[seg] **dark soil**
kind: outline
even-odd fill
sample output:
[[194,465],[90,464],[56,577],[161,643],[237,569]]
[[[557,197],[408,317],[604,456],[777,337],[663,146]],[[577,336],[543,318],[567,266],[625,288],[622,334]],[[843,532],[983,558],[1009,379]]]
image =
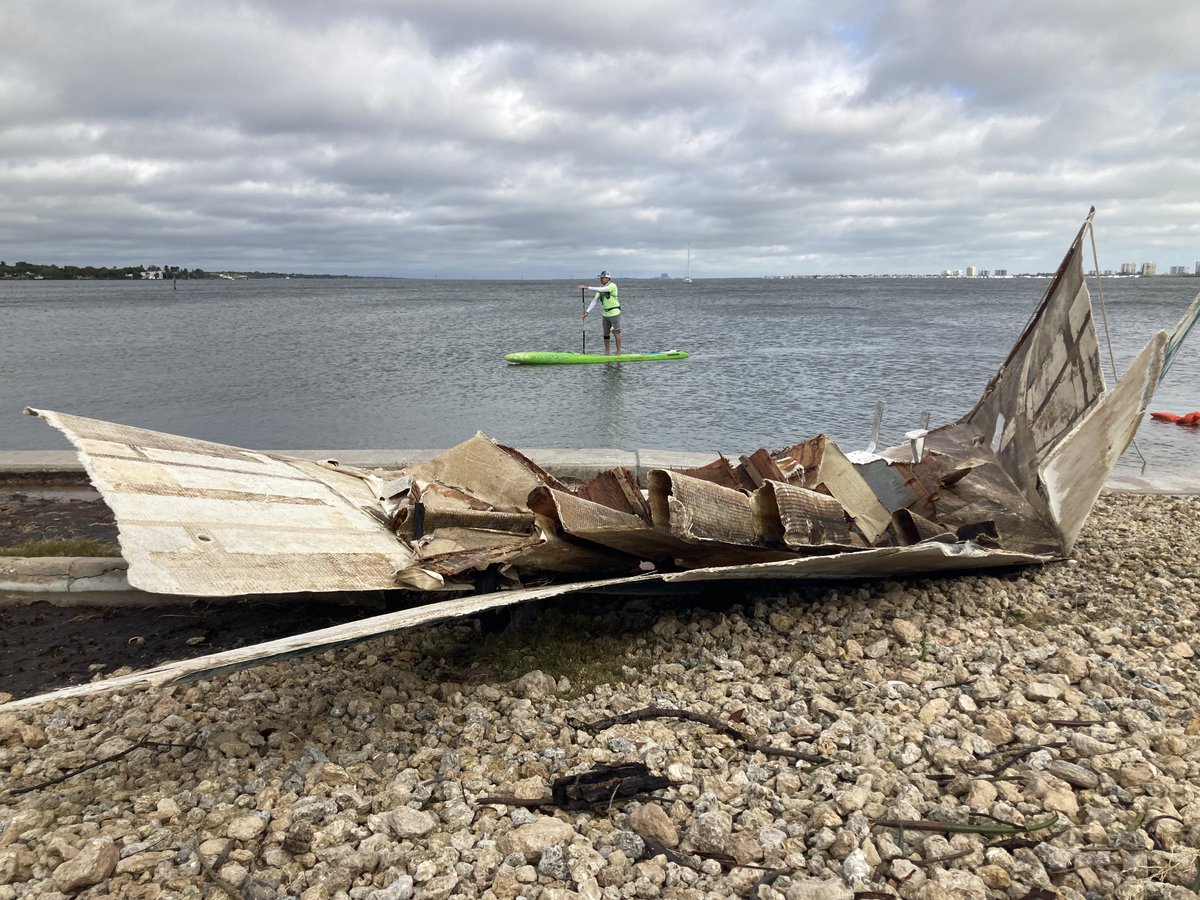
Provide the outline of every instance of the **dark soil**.
[[[203,598],[179,598],[180,604],[158,608],[60,607],[39,600],[31,605],[0,605],[0,691],[20,698],[87,681],[126,665],[138,671],[165,662],[195,657],[301,633],[373,615],[401,603],[390,595],[371,595],[372,606],[362,607],[363,595],[292,595],[272,598],[240,597],[224,599],[218,604]],[[48,539],[86,539],[112,545],[114,555],[119,555],[116,525],[111,510],[98,496],[79,485],[0,485],[0,549]],[[23,593],[22,601],[37,596]]]
[[[269,597],[176,598],[171,606],[148,608],[85,606],[58,607],[32,594],[0,595],[0,691],[18,699],[85,682],[123,667],[138,670],[311,631],[426,602],[432,598],[406,590],[370,593],[277,595]],[[111,511],[97,496],[79,489],[54,491],[41,484],[21,492],[15,485],[0,483],[0,547],[13,547],[43,539],[90,539],[110,544],[118,554],[117,534]],[[502,630],[516,611],[502,610],[479,617],[486,632]],[[1,602],[7,597],[28,605],[12,605]],[[533,606],[523,607],[519,614],[533,615]],[[682,593],[696,591],[696,586],[683,585]]]
[[0,691],[19,698],[85,682],[123,666],[139,670],[170,661],[186,659],[310,631],[378,614],[382,609],[340,604],[306,595],[295,599],[231,598],[217,607],[198,599],[193,605],[164,608],[57,607],[45,602],[0,609]]
[[101,499],[68,499],[10,490],[0,494],[0,548],[13,547],[39,540],[83,539],[99,541],[112,546],[117,556],[117,530],[112,512]]

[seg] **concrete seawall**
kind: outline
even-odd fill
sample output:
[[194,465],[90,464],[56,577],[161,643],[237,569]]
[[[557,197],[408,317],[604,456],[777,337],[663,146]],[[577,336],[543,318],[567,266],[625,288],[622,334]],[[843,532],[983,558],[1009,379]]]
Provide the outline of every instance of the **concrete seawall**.
[[[656,468],[679,469],[703,466],[718,457],[720,451],[690,452],[647,449],[629,451],[603,448],[586,449],[521,449],[522,453],[556,477],[586,479],[601,471],[617,467],[627,468],[644,481],[645,471]],[[74,482],[87,477],[75,451],[0,451],[0,481],[35,480]],[[362,449],[356,450],[275,450],[263,452],[309,460],[335,460],[343,465],[365,469],[397,469],[430,459],[444,451],[433,449]]]
[[[721,455],[721,451],[679,451],[652,449],[626,450],[602,448],[583,449],[521,449],[522,453],[556,477],[570,479],[587,479],[601,471],[617,467],[627,468],[642,481],[650,469],[684,469],[705,465]],[[0,481],[50,481],[76,483],[87,477],[75,451],[0,451]],[[435,449],[360,449],[356,450],[279,450],[266,452],[308,460],[336,460],[343,465],[366,469],[397,469],[430,459],[443,451]],[[1163,476],[1148,476],[1113,474],[1104,485],[1110,490],[1181,495],[1200,494],[1200,471],[1191,474]],[[724,452],[732,461],[737,459],[737,453]]]

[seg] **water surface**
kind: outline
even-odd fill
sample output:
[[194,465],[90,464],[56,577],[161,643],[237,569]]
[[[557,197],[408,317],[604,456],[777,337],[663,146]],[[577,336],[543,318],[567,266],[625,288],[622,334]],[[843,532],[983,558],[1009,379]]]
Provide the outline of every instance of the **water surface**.
[[[481,430],[502,442],[526,448],[646,448],[741,453],[763,446],[776,449],[824,431],[848,451],[866,446],[876,399],[886,402],[882,444],[897,444],[927,409],[933,426],[955,420],[970,409],[1040,300],[1049,279],[858,279],[621,280],[625,350],[641,352],[680,348],[693,354],[686,361],[600,366],[511,367],[503,362],[504,352],[531,350],[600,350],[599,316],[582,331],[580,293],[574,283],[320,279],[159,282],[0,281],[0,449],[67,449],[57,432],[20,411],[30,405],[253,448],[443,448]],[[1104,279],[1103,290],[1115,358],[1121,372],[1156,329],[1172,327],[1200,285],[1196,278]],[[1148,474],[1200,473],[1200,432],[1147,421],[1138,435]],[[1200,408],[1200,335],[1193,335],[1159,392],[1153,407],[1181,413]],[[1142,463],[1130,450],[1119,469],[1135,473]],[[1112,381],[1101,317],[1097,314],[1107,377]]]

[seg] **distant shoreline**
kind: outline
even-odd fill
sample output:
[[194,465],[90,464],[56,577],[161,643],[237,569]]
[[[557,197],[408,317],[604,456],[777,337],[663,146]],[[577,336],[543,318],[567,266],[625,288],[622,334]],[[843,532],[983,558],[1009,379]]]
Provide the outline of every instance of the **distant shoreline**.
[[[343,280],[376,279],[415,281],[458,281],[525,282],[573,280],[568,276],[535,278],[468,275],[449,276],[324,274],[252,271],[228,269],[217,271],[172,266],[92,267],[19,262],[11,265],[0,260],[0,280],[211,280],[294,279]],[[689,283],[697,281],[732,280],[823,280],[858,279],[935,279],[981,281],[1046,278],[1053,278],[1053,272],[986,274],[968,274],[948,270],[921,274],[895,273],[866,273],[777,274],[695,277],[690,281],[667,275],[623,276],[627,280]],[[1160,274],[1122,273],[1106,271],[1099,277],[1111,279],[1183,279],[1200,278],[1200,273],[1164,273]],[[1087,278],[1096,278],[1095,273],[1088,273]]]
[[115,281],[228,279],[233,280],[266,279],[350,279],[375,276],[365,276],[334,274],[278,273],[270,272],[226,270],[220,271],[190,270],[177,267],[87,267],[23,264],[8,265],[0,262],[0,280],[90,280]]

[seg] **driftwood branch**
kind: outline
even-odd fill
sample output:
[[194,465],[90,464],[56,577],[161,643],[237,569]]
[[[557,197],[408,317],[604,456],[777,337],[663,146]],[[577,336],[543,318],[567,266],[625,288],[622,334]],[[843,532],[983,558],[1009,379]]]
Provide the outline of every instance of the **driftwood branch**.
[[1066,741],[1054,741],[1047,744],[997,750],[980,758],[989,758],[993,756],[1005,756],[1009,757],[990,773],[993,778],[1000,775],[1003,771],[1021,759],[1027,756],[1044,749],[1057,749],[1066,746]]
[[932,820],[915,820],[881,819],[874,820],[873,824],[877,826],[905,830],[951,833],[967,833],[1005,835],[1026,834],[1045,829],[1057,822],[1059,817],[1055,814],[1044,821],[1022,825],[1014,823],[980,824],[947,822]]
[[819,765],[830,763],[829,758],[821,755],[790,749],[773,747],[765,745],[749,743],[740,744],[740,749],[751,752],[758,752],[768,755],[778,756],[793,760],[806,762]]
[[1141,826],[1143,830],[1149,830],[1156,822],[1163,820],[1169,820],[1177,822],[1186,827],[1184,820],[1177,816],[1170,814],[1160,814],[1148,820]]
[[494,804],[530,808],[551,807],[555,805],[552,797],[545,797],[536,799],[522,798],[511,796],[497,795],[499,796],[487,796],[476,798],[475,804],[480,806]]
[[119,760],[139,748],[148,748],[161,749],[166,747],[190,750],[194,748],[190,745],[178,744],[162,741],[152,741],[140,740],[119,752],[98,760],[68,771],[54,778],[32,786],[12,789],[10,793],[15,796],[35,791],[61,783],[77,775],[110,762]]
[[602,731],[617,725],[652,719],[667,718],[675,718],[707,725],[740,742],[745,742],[749,739],[740,731],[727,723],[714,717],[686,710],[668,708],[648,707],[589,723],[573,723],[574,727],[587,731]]
[[820,765],[830,762],[828,758],[820,755],[786,748],[778,748],[753,742],[737,728],[727,722],[714,717],[686,710],[670,708],[649,707],[589,723],[574,722],[573,726],[585,731],[601,731],[618,725],[653,719],[674,718],[706,725],[734,739],[739,745],[739,749],[749,752],[757,752]]

